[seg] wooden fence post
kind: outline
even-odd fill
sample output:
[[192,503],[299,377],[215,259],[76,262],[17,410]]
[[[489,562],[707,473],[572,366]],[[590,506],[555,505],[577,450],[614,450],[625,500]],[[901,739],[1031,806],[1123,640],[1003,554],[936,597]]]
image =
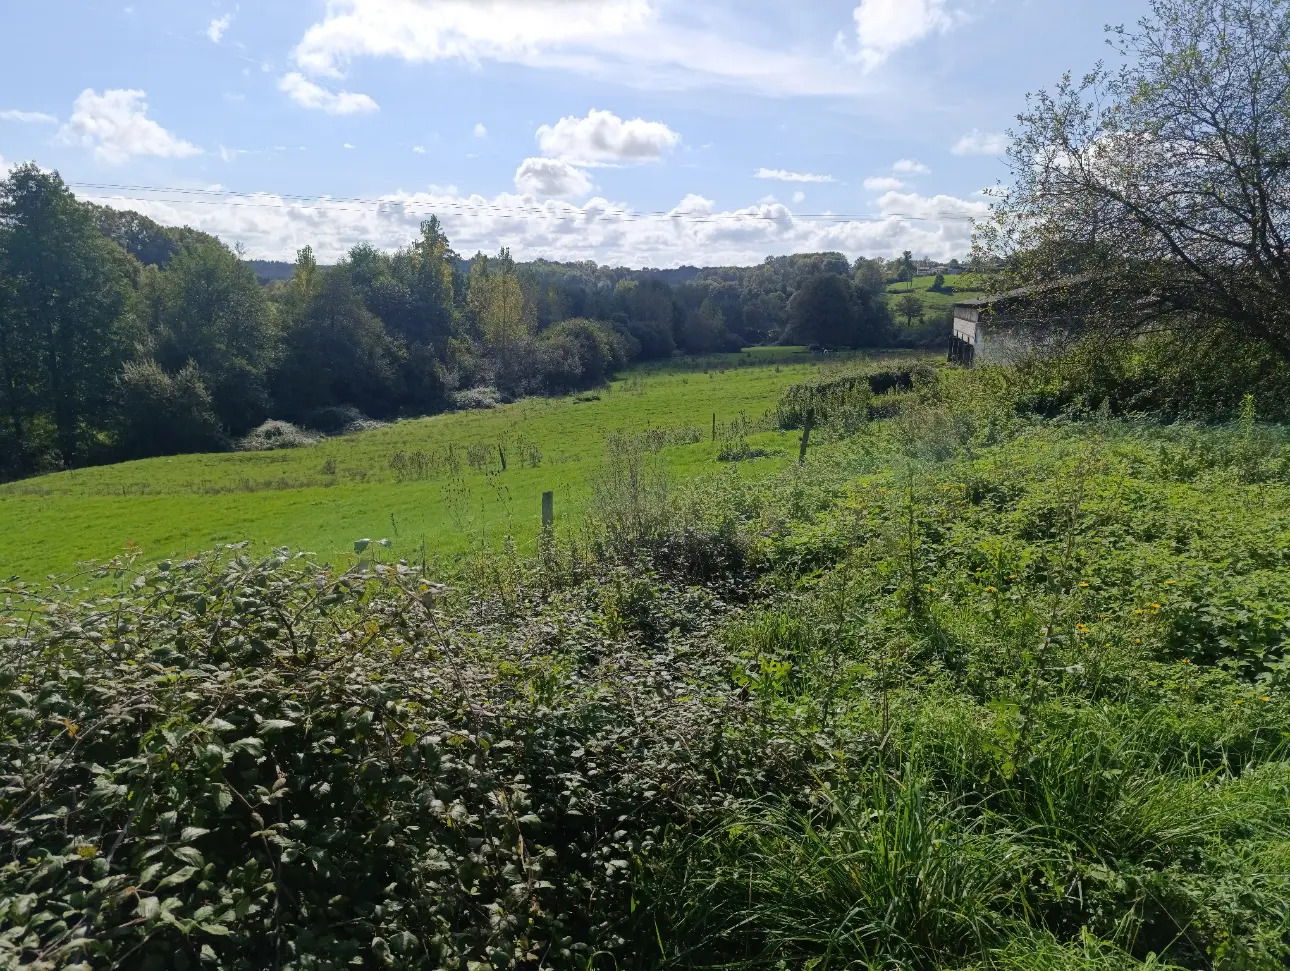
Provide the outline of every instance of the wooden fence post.
[[715,442],[717,435],[717,417],[715,413],[713,413],[712,418],[712,441]]
[[501,469],[504,473],[507,469],[506,457],[502,446],[499,444],[498,448],[501,465]]
[[813,407],[808,407],[806,412],[799,454],[799,465],[804,465],[807,455],[809,440],[813,426],[815,415],[815,411]]
[[542,500],[542,523],[544,531],[553,528],[554,518],[554,495],[553,491],[548,491],[543,493]]

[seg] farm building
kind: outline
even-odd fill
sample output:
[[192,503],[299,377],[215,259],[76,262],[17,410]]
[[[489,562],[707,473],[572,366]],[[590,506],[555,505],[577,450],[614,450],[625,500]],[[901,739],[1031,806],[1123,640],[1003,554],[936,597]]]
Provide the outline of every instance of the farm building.
[[1043,321],[1043,329],[1036,327],[1036,316],[1041,313],[1030,298],[1034,291],[1018,290],[1001,295],[955,302],[953,309],[953,332],[948,360],[970,367],[977,363],[988,364],[1008,364],[1036,354],[1052,353],[1060,342],[1071,330],[1069,319]]

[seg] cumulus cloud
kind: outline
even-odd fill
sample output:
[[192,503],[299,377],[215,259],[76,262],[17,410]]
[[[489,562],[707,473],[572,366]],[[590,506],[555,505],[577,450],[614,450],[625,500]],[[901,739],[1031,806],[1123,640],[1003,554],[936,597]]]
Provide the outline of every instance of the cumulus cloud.
[[207,35],[211,42],[219,44],[232,22],[233,18],[233,14],[229,13],[219,18],[213,19],[208,26],[207,31]]
[[837,181],[833,176],[825,174],[801,173],[780,169],[771,169],[763,167],[758,169],[754,174],[757,179],[802,183],[833,183]]
[[757,90],[768,94],[860,94],[870,88],[858,67],[820,51],[792,50],[743,42],[730,30],[716,30],[696,21],[671,0],[327,0],[323,17],[308,28],[293,52],[294,63],[307,75],[341,77],[356,58],[384,57],[413,62],[456,60],[471,64],[494,61],[575,73],[614,83],[653,88],[719,84]]
[[450,185],[419,192],[391,192],[367,206],[341,200],[284,198],[275,194],[133,197],[91,196],[93,201],[139,211],[167,225],[191,225],[245,245],[248,258],[289,259],[302,245],[312,245],[321,262],[333,262],[361,240],[390,251],[418,237],[420,220],[437,213],[458,252],[495,251],[501,246],[510,246],[517,259],[594,260],[603,264],[637,266],[754,265],[769,255],[836,250],[848,255],[893,257],[908,249],[935,259],[961,258],[971,249],[971,217],[984,214],[985,204],[949,197],[892,192],[878,200],[880,215],[866,219],[797,217],[787,205],[765,202],[733,210],[720,210],[710,198],[689,194],[666,214],[643,213],[596,196],[580,204],[556,198],[538,199],[535,193],[463,194]]
[[422,155],[426,154],[426,150],[424,146],[417,145],[412,148],[412,152],[415,154]]
[[794,204],[800,204],[805,200],[806,196],[805,192],[798,190],[793,195],[793,200]]
[[87,88],[76,100],[70,120],[60,129],[59,138],[63,143],[92,148],[96,159],[109,164],[120,164],[135,156],[152,156],[172,158],[183,158],[201,154],[202,149],[172,134],[147,116],[146,92],[139,90],[109,89],[100,94]]
[[1002,155],[1007,151],[1009,140],[1005,134],[982,132],[976,128],[959,139],[951,149],[951,153],[958,156],[976,155],[995,156]]
[[887,176],[874,177],[866,178],[863,183],[865,190],[876,192],[886,192],[900,189],[904,187],[905,183],[898,178]]
[[593,188],[591,181],[584,171],[561,159],[543,158],[528,158],[519,166],[514,179],[516,187],[522,194],[542,198],[570,198],[587,196]]
[[664,123],[638,118],[626,121],[610,111],[591,109],[585,117],[567,116],[552,125],[542,125],[536,132],[537,143],[544,154],[583,165],[637,163],[657,160],[680,143],[681,137]]
[[473,132],[474,137],[481,139],[486,138],[488,133],[485,125],[481,122],[476,124],[474,127]]
[[[862,0],[853,12],[858,47],[850,55],[869,71],[887,60],[893,53],[934,33],[945,33],[961,18],[947,8],[946,0]],[[845,38],[839,35],[839,46],[847,50]]]
[[57,124],[59,120],[56,116],[40,112],[32,112],[14,109],[0,110],[0,121],[28,124]]
[[291,72],[281,78],[278,85],[280,91],[285,93],[301,106],[335,115],[346,115],[379,112],[379,106],[369,95],[344,91],[334,92],[306,78],[298,72]]
[[898,174],[913,175],[923,175],[930,174],[931,170],[928,166],[921,162],[911,159],[901,159],[894,163],[892,167],[892,171]]

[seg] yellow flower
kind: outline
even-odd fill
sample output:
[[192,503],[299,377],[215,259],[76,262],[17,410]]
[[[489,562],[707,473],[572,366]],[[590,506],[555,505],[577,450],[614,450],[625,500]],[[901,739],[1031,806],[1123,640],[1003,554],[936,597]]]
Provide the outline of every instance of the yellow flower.
[[1081,623],[1076,625],[1075,629],[1077,633],[1087,633],[1089,629],[1086,624]]
[[1080,582],[1079,585],[1080,588],[1088,588],[1089,584],[1086,582]]
[[1191,663],[1190,659],[1189,659],[1183,658],[1185,659],[1182,659],[1181,663],[1185,664],[1189,664]]
[[997,593],[997,588],[993,586],[986,586],[986,593]]
[[1240,700],[1238,700],[1234,703],[1237,705],[1240,705],[1244,703]]
[[1153,603],[1149,605],[1153,610],[1157,610],[1161,609],[1162,605],[1158,603]]
[[1269,696],[1261,696],[1261,700],[1265,702],[1270,702],[1270,699],[1271,700]]
[[1168,579],[1170,580],[1166,580],[1164,585],[1169,586],[1173,586],[1176,582],[1176,581],[1172,579]]

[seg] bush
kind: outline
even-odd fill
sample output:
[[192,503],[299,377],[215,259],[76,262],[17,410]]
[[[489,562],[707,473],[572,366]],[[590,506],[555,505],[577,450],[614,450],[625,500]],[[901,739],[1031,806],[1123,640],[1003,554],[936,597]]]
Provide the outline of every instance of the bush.
[[212,406],[212,398],[196,365],[191,361],[175,375],[167,374],[154,360],[126,363],[117,383],[118,397],[118,453],[120,458],[130,459],[186,453],[220,451],[228,448],[228,442]]
[[497,389],[492,387],[476,387],[452,393],[451,400],[454,408],[458,410],[469,410],[492,409],[502,403]]
[[314,445],[321,441],[321,436],[312,435],[303,429],[286,422],[271,419],[262,424],[237,443],[238,451],[264,451],[294,448]]

